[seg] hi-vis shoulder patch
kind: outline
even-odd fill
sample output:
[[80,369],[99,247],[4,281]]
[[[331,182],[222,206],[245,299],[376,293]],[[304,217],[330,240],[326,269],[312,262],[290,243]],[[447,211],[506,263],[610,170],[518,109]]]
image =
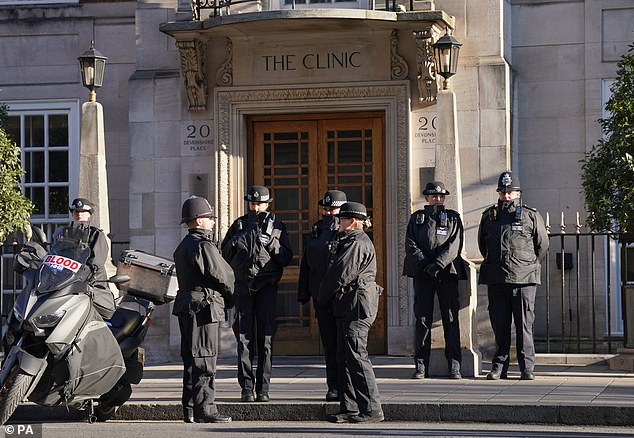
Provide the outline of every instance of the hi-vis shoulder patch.
[[424,214],[423,210],[420,210],[415,213],[415,222],[417,225],[421,225],[424,224],[425,218],[425,212]]
[[495,204],[488,208],[483,211],[482,215],[487,217],[488,221],[492,222],[493,221],[497,220],[497,205]]

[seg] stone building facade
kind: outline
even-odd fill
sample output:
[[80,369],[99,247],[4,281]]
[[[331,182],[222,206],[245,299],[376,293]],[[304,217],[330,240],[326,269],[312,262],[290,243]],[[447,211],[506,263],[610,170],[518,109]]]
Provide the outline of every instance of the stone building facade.
[[[113,253],[130,246],[169,258],[186,230],[179,226],[180,205],[191,193],[206,196],[217,207],[220,236],[244,209],[243,194],[248,184],[259,183],[273,187],[274,212],[288,224],[296,255],[300,255],[302,238],[317,218],[317,199],[328,188],[339,187],[370,207],[374,221],[373,235],[380,259],[379,280],[386,288],[371,342],[373,353],[412,354],[413,322],[413,287],[401,274],[405,228],[410,213],[422,205],[421,185],[434,177],[437,110],[434,100],[438,84],[430,77],[429,45],[449,29],[462,44],[459,71],[451,81],[456,96],[463,212],[466,234],[466,257],[478,264],[476,236],[481,211],[496,200],[495,185],[498,174],[509,167],[519,174],[525,191],[525,202],[544,212],[583,212],[578,161],[601,134],[598,123],[609,82],[615,75],[615,64],[632,39],[634,9],[628,0],[443,0],[406,2],[399,11],[369,10],[367,2],[310,3],[262,2],[214,15],[203,9],[201,21],[192,20],[191,4],[183,0],[108,2],[99,0],[47,4],[18,0],[0,0],[0,101],[7,102],[25,134],[42,114],[49,127],[49,115],[68,114],[68,169],[65,181],[32,180],[32,190],[66,186],[66,200],[77,194],[78,113],[87,91],[81,88],[76,58],[94,38],[96,48],[109,57],[104,85],[97,97],[104,107]],[[300,306],[293,297],[298,265],[297,257],[280,287],[277,349],[281,353],[320,354],[316,324],[309,306]],[[158,310],[146,343],[150,361],[178,359],[178,326],[166,306]],[[486,292],[471,285],[463,296],[478,308],[464,307],[474,351],[487,352],[492,342],[486,309]],[[64,193],[44,202],[36,222],[55,224],[66,220],[65,211],[48,212]],[[225,352],[232,353],[230,329],[224,331]],[[53,161],[57,145],[45,149],[46,163]],[[538,319],[538,333],[545,324]]]

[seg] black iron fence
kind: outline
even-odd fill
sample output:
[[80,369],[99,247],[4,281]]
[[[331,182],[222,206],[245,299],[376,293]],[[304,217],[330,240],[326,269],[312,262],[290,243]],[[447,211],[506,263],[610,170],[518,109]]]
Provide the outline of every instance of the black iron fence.
[[14,256],[22,246],[24,238],[20,235],[15,235],[4,241],[0,241],[0,339],[4,334],[4,330],[8,316],[12,310],[16,298],[22,287],[22,277],[14,271]]
[[538,351],[549,353],[613,353],[627,340],[626,291],[634,286],[634,233],[597,233],[584,231],[577,218],[573,231],[568,231],[562,214],[558,232],[550,230],[547,217],[550,240],[550,250],[544,262],[542,284],[538,290],[535,335]]
[[[238,7],[242,5],[247,7],[249,12],[260,12],[262,9],[263,0],[193,0],[192,4],[193,8],[193,20],[197,21],[201,20],[201,12],[204,10],[210,10],[213,17],[221,15],[230,15],[232,12],[232,7]],[[399,3],[395,0],[386,0],[377,4],[374,0],[370,0],[368,4],[368,9],[374,10],[397,11],[399,7]],[[294,9],[298,6],[304,7],[309,4],[310,0],[285,0],[283,6],[287,8]],[[414,0],[409,0],[409,11],[414,10]],[[318,2],[321,4],[324,2]]]

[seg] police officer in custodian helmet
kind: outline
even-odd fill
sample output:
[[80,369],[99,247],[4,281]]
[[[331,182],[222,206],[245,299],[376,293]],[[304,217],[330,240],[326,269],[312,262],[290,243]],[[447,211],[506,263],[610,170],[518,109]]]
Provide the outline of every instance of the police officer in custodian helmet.
[[499,176],[497,190],[499,198],[497,204],[491,206],[483,212],[478,231],[478,245],[484,259],[480,268],[479,283],[488,285],[489,314],[496,344],[496,351],[492,361],[492,369],[487,375],[487,379],[494,380],[507,377],[511,336],[511,320],[515,322],[517,358],[522,380],[533,380],[535,356],[533,332],[536,285],[540,283],[541,266],[540,261],[547,253],[549,244],[548,235],[541,215],[534,209],[522,204],[520,199],[522,191],[519,181],[509,170]]
[[206,198],[192,196],[183,203],[181,223],[187,224],[188,232],[174,252],[174,257],[179,288],[174,304],[173,313],[178,317],[181,336],[181,355],[184,365],[182,403],[185,422],[209,422],[218,423],[231,421],[231,417],[219,414],[215,402],[215,384],[216,362],[219,346],[219,322],[225,320],[225,309],[233,306],[234,277],[233,270],[222,257],[213,239],[214,213]]
[[320,282],[323,278],[328,267],[329,244],[336,238],[339,227],[339,218],[335,215],[340,212],[340,208],[347,200],[346,195],[343,191],[335,190],[329,190],[324,194],[324,198],[318,202],[322,212],[322,218],[314,224],[312,233],[305,239],[304,248],[300,269],[298,288],[298,301],[304,304],[312,298],[326,361],[326,374],[327,386],[326,401],[339,401],[339,387],[337,371],[337,341],[336,320],[332,313],[332,309],[330,305],[323,306],[319,304],[318,294]]
[[429,368],[434,307],[434,295],[438,296],[445,342],[445,354],[450,378],[461,379],[461,354],[459,312],[460,307],[458,281],[467,277],[464,262],[460,256],[463,244],[463,227],[460,215],[456,211],[444,208],[445,196],[450,195],[441,181],[435,181],[427,184],[423,192],[428,205],[412,214],[409,221],[406,234],[406,255],[404,263],[404,275],[412,277],[415,291],[414,310],[416,321],[414,362],[415,366],[414,378],[423,379],[429,376]]
[[[236,317],[232,326],[237,342],[238,364],[238,379],[242,389],[241,402],[269,402],[269,390],[272,367],[272,357],[273,339],[276,329],[276,305],[278,285],[283,273],[283,268],[290,264],[293,256],[289,237],[284,224],[268,211],[272,198],[267,187],[256,185],[249,188],[245,197],[247,202],[248,212],[234,221],[222,242],[222,254],[234,270],[236,283]],[[253,371],[253,361],[257,351],[258,358],[257,375]],[[256,393],[255,400],[253,394],[254,388]]]

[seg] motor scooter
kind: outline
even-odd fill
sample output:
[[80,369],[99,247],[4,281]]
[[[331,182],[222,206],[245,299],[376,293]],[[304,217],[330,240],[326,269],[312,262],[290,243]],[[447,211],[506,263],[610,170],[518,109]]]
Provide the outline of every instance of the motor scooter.
[[[139,347],[145,337],[155,305],[151,300],[128,293],[123,298],[114,314],[108,321],[104,321],[93,306],[92,297],[108,286],[92,278],[94,270],[86,263],[91,253],[89,245],[91,228],[80,223],[72,223],[61,231],[42,260],[38,260],[43,252],[34,244],[25,246],[26,257],[15,257],[24,272],[24,287],[17,299],[8,320],[7,332],[3,340],[5,358],[0,375],[0,424],[4,424],[24,399],[47,407],[61,405],[87,411],[89,422],[105,421],[111,418],[119,407],[128,400],[132,392],[131,385],[139,383],[143,374],[143,358]],[[128,275],[116,275],[108,281],[119,286],[131,279]]]

